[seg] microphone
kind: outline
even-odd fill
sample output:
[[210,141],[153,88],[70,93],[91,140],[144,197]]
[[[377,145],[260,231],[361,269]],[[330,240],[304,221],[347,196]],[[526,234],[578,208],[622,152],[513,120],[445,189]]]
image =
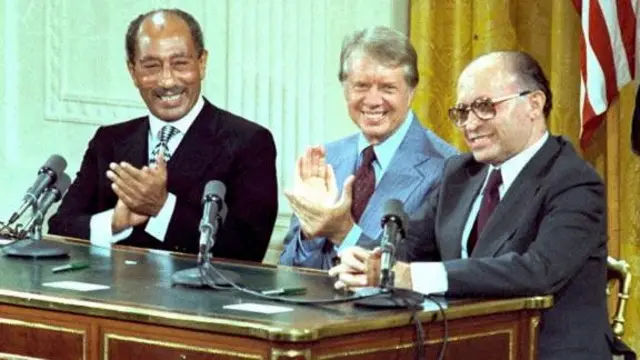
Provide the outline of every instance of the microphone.
[[215,180],[211,180],[205,186],[202,198],[202,203],[204,207],[201,221],[199,227],[200,234],[199,243],[199,251],[197,259],[197,267],[177,271],[172,276],[172,283],[175,284],[199,288],[206,287],[229,287],[230,283],[237,284],[241,281],[241,277],[236,273],[232,271],[224,269],[215,269],[210,262],[210,251],[213,246],[215,240],[215,236],[226,218],[228,209],[224,201],[226,191],[226,187],[221,181]]
[[30,218],[21,231],[21,239],[37,225],[41,225],[44,220],[45,214],[53,204],[61,199],[64,194],[65,194],[71,183],[71,179],[66,173],[62,173],[54,185],[49,187],[38,200],[37,205],[37,209],[31,218]]
[[[395,262],[395,254],[398,242],[402,240],[408,230],[409,220],[408,215],[404,212],[402,203],[398,200],[394,199],[390,199],[385,204],[381,224],[383,228],[383,233],[380,245],[382,251],[380,269],[380,286],[375,288],[371,287],[363,288],[356,290],[356,296],[361,296],[362,298],[354,302],[355,306],[380,309],[388,309],[407,308],[416,309],[421,308],[426,296],[410,289],[398,288],[394,287],[394,275],[392,268]],[[371,297],[366,296],[376,295]]]
[[394,264],[395,260],[396,245],[399,240],[405,236],[409,222],[408,215],[404,212],[402,202],[396,199],[389,199],[384,206],[384,214],[381,221],[383,229],[383,233],[380,246],[382,250],[380,273],[380,287],[384,289],[393,286],[394,281],[394,277],[391,270]]
[[205,186],[202,198],[202,203],[204,206],[202,218],[199,227],[200,234],[199,245],[198,264],[202,264],[205,258],[210,246],[209,240],[215,235],[222,224],[226,215],[227,210],[224,202],[224,198],[226,193],[226,188],[224,184],[217,180],[210,180]]
[[18,210],[12,214],[7,224],[10,225],[19,219],[28,208],[36,204],[40,196],[45,189],[55,183],[66,168],[67,164],[66,160],[62,156],[54,154],[50,156],[43,166],[39,169],[37,178],[33,185],[28,189]]

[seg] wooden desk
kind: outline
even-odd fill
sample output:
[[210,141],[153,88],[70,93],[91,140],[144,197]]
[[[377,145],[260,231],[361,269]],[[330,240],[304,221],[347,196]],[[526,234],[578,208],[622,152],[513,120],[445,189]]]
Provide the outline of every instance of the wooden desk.
[[[28,260],[0,256],[0,359],[15,356],[52,359],[366,359],[413,358],[415,331],[409,311],[400,310],[372,310],[356,307],[349,303],[319,306],[290,305],[261,299],[233,290],[225,291],[172,287],[170,279],[172,272],[195,266],[194,258],[177,254],[121,248],[103,249],[67,240],[59,242],[71,250],[71,261],[89,261],[90,269],[52,274],[51,268],[69,262],[69,260]],[[448,323],[447,359],[534,359],[539,312],[551,305],[551,297],[486,300],[439,300],[444,307]],[[244,264],[216,263],[216,267],[231,270],[241,275],[245,286],[259,289],[298,286],[304,286],[309,290],[302,298],[312,299],[341,297],[332,289],[332,280],[320,272]],[[426,303],[425,310],[418,314],[425,330],[425,349],[428,359],[434,359],[443,343],[443,322],[436,306]],[[248,303],[264,304],[290,307],[291,311],[271,315],[226,309],[225,305]],[[74,281],[110,286],[105,290],[83,292],[46,287],[43,282]]]

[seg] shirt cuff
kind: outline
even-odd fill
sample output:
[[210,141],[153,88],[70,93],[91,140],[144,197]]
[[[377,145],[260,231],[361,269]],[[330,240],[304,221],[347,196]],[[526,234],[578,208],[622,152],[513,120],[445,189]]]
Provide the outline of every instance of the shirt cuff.
[[97,246],[110,248],[112,244],[125,239],[130,236],[133,230],[131,227],[123,230],[117,233],[113,234],[111,228],[112,218],[114,213],[114,209],[110,209],[93,215],[90,219],[90,242]]
[[410,264],[411,270],[411,278],[413,290],[424,294],[443,293],[448,290],[448,282],[447,273],[444,264],[441,262],[415,262]]
[[164,241],[169,225],[176,203],[176,196],[169,192],[167,198],[163,206],[157,215],[153,217],[150,217],[145,228],[145,232],[146,232],[158,240],[164,243]]
[[335,247],[337,253],[338,252],[339,253],[344,250],[352,247],[356,245],[362,233],[362,229],[358,226],[354,224],[351,229],[348,233],[343,241],[339,246]]

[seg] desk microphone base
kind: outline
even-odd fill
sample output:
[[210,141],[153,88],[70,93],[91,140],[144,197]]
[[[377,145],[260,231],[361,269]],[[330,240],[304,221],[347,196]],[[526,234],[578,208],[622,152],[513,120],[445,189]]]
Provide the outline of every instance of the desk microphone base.
[[425,300],[425,295],[408,289],[394,288],[385,289],[379,288],[366,288],[356,291],[356,295],[360,294],[364,296],[369,295],[373,295],[371,296],[354,301],[354,306],[378,309],[405,309],[409,308],[420,309],[423,307],[422,305]]
[[46,242],[33,240],[19,240],[14,243],[5,247],[3,251],[7,256],[27,258],[61,258],[69,256],[69,251],[63,247]]
[[[208,276],[208,281],[203,281],[202,274],[198,267],[176,271],[172,276],[172,284],[198,288],[210,287],[209,284],[215,284],[215,286],[226,287],[230,287],[228,280],[235,284],[239,284],[242,278],[236,273],[231,271],[216,269],[217,273],[214,271],[205,269],[204,273]],[[225,277],[227,280],[222,278],[218,273]]]

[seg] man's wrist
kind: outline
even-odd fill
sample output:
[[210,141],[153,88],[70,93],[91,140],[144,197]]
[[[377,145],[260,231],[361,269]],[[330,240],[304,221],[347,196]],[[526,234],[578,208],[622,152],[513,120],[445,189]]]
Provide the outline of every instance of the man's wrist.
[[331,242],[338,246],[342,244],[354,225],[354,223],[350,215],[344,218],[344,220],[339,222],[337,226],[335,231],[328,237]]
[[411,272],[411,267],[409,263],[403,262],[396,262],[392,269],[394,273],[395,281],[394,286],[400,288],[412,289]]

